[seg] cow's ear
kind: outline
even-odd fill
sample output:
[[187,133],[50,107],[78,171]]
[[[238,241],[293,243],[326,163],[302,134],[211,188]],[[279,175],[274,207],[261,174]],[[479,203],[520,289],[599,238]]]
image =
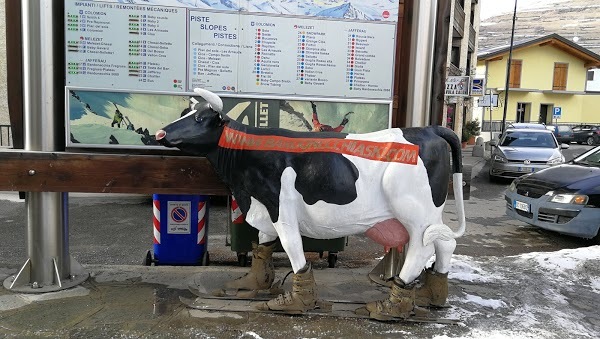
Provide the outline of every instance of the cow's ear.
[[230,119],[225,114],[225,116],[220,113],[218,113],[219,125],[220,127],[225,125],[225,124],[229,123]]

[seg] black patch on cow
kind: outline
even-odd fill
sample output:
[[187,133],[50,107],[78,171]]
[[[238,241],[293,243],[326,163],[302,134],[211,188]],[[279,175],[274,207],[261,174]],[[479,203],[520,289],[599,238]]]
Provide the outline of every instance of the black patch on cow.
[[[298,153],[271,151],[236,150],[219,147],[216,152],[208,154],[209,159],[224,181],[228,183],[243,213],[247,213],[250,207],[252,196],[265,205],[273,222],[277,221],[279,217],[279,210],[282,172],[290,166],[297,175],[294,188],[302,195],[305,204],[312,205],[319,201],[323,201],[327,203],[341,205],[349,204],[357,198],[356,182],[359,176],[359,172],[355,165],[341,154],[324,152]],[[297,132],[280,129],[265,129],[253,128],[231,120],[227,127],[251,134],[260,135],[272,135],[288,137],[323,138],[345,138],[346,133],[306,132]]]
[[450,156],[448,150],[448,144],[444,138],[440,137],[436,131],[437,126],[422,128],[403,128],[404,137],[410,142],[419,146],[419,156],[423,162],[426,168],[434,204],[437,208],[446,201],[450,176]]

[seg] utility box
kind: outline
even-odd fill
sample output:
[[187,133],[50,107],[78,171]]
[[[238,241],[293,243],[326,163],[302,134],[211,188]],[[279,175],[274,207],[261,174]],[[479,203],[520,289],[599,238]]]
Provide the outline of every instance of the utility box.
[[153,194],[153,244],[154,258],[149,250],[143,264],[148,265],[153,264],[158,265],[209,265],[209,254],[207,250],[208,228],[208,216],[209,200],[208,196],[198,195],[181,195]]

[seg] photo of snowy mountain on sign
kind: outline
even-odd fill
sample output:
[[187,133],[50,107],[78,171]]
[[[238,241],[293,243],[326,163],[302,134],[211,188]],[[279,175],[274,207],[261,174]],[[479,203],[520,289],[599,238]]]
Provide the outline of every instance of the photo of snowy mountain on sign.
[[[398,16],[399,2],[387,0],[363,0],[359,1],[337,0],[324,0],[320,1],[304,0],[273,0],[269,1],[259,0],[231,1],[209,0],[128,0],[128,4],[156,5],[174,7],[185,7],[203,9],[207,9],[242,12],[252,12],[267,13],[289,15],[296,15],[370,21],[382,20],[389,21],[396,21]],[[124,2],[121,0],[102,0],[102,2]]]
[[[155,141],[154,131],[190,112],[202,98],[184,95],[152,94],[117,92],[106,92],[69,89],[69,116],[68,131],[70,136],[69,145],[96,147],[114,145],[120,147],[161,146]],[[255,127],[275,127],[298,131],[361,133],[375,132],[389,127],[390,117],[389,104],[371,103],[306,101],[228,97],[223,97],[224,113],[231,119]]]
[[366,133],[373,132],[389,128],[389,104],[359,103],[322,102],[312,101],[292,101],[280,100],[280,116],[279,127],[299,131],[332,132],[357,133]]
[[70,144],[91,145],[89,146],[103,145],[140,146],[154,145],[158,146],[154,138],[154,132],[166,124],[180,117],[181,113],[191,104],[188,96],[138,94],[134,93],[83,91],[70,89],[69,94],[69,103],[68,107],[69,115],[68,131],[70,135]]

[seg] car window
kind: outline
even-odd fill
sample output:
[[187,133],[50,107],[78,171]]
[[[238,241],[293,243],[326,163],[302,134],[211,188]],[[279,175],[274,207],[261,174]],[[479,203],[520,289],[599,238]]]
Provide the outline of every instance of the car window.
[[557,126],[559,132],[570,132],[571,130],[572,129],[568,126]]
[[504,137],[501,142],[500,146],[525,147],[552,148],[557,147],[556,143],[551,135],[547,133],[535,133],[523,131],[508,131]]
[[599,147],[590,153],[582,157],[575,160],[575,163],[586,164],[591,166],[595,166],[600,167],[600,147]]

